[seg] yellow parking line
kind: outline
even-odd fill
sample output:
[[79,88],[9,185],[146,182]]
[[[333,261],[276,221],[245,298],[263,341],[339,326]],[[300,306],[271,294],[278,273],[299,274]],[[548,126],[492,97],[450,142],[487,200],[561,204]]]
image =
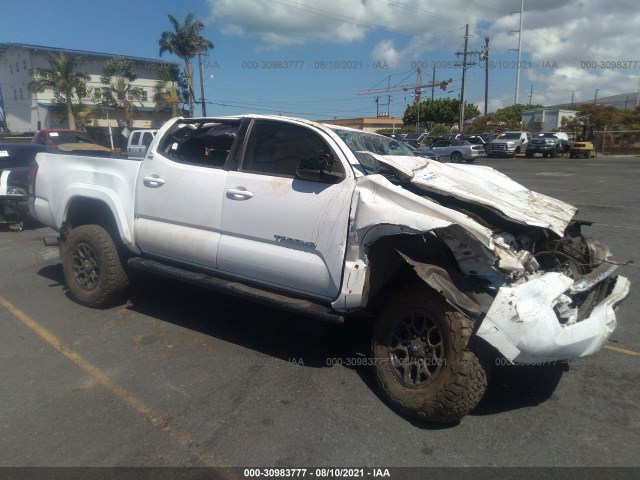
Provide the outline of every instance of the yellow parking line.
[[604,348],[607,349],[621,353],[633,356],[640,356],[640,352],[638,352],[617,347],[609,345],[605,345]]
[[[90,376],[128,404],[139,413],[145,416],[152,425],[165,433],[205,465],[212,468],[220,467],[219,463],[209,454],[194,444],[190,436],[179,428],[173,425],[154,409],[121,387],[107,374],[87,361],[81,356],[67,347],[53,334],[0,295],[0,303],[3,307],[61,354],[81,368]],[[222,468],[218,473],[223,475],[227,478],[236,478],[235,473]]]

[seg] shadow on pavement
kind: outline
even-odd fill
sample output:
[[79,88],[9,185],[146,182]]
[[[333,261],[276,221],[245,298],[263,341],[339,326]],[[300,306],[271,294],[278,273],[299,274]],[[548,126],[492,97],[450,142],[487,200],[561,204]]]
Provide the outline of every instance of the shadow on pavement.
[[472,411],[470,415],[489,415],[539,405],[551,397],[559,383],[564,372],[568,371],[569,365],[563,361],[555,364],[543,365],[501,365],[493,366],[490,375],[489,386],[483,398],[476,408]]
[[[334,325],[290,314],[274,309],[175,281],[137,271],[132,274],[132,284],[126,309],[235,344],[281,360],[292,361],[307,368],[324,368],[339,365],[352,369],[383,403],[387,403],[378,387],[373,370],[368,361],[370,353],[370,338],[372,322],[365,319]],[[547,400],[553,393],[568,366],[560,363],[554,366],[493,366],[487,393],[471,415],[489,415],[537,405]],[[61,263],[41,268],[39,274],[55,282],[52,286],[64,285]],[[417,427],[433,429],[450,428],[458,424],[433,424],[402,417]]]

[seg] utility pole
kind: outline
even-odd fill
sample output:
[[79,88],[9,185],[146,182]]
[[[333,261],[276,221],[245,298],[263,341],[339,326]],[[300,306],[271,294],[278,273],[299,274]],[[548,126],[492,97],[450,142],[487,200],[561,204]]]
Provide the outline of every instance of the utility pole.
[[416,86],[414,96],[415,94],[415,99],[417,110],[417,115],[416,132],[414,133],[419,133],[420,117],[420,105],[422,89],[421,85],[422,83],[421,68],[422,67],[418,66],[417,71]]
[[199,74],[200,79],[201,97],[201,111],[203,117],[207,116],[206,110],[206,106],[204,90],[203,75],[203,69],[202,54],[200,50],[198,52]]
[[[517,50],[518,54],[516,68],[516,78],[515,101],[516,105],[519,101],[520,72],[521,62],[522,38],[523,20],[524,4],[524,0],[521,0],[520,20],[519,24],[518,37],[518,48]],[[516,33],[513,30],[512,33]]]
[[639,107],[640,107],[640,78],[639,80],[639,86],[637,92],[636,104],[636,108]]
[[460,121],[459,132],[463,134],[464,124],[463,126],[464,118],[464,102],[465,100],[464,96],[465,90],[466,65],[468,46],[468,34],[469,26],[470,25],[466,24],[465,29],[465,37],[463,57],[463,66],[462,79],[460,99]]
[[532,105],[533,88],[533,84],[531,84],[529,98],[529,103],[527,104]]
[[[415,92],[411,95],[414,97],[414,101],[417,106],[418,121],[416,125],[416,133],[418,133],[419,127],[419,117],[420,113],[419,106],[423,88],[430,88],[434,86],[434,82],[430,82],[422,85],[421,69],[419,66],[417,70],[416,85],[399,85],[385,88],[371,89],[357,91],[357,95],[380,94],[388,94],[391,92],[397,92],[402,91],[406,93],[411,90]],[[442,91],[446,90],[448,85],[453,82],[452,78],[448,79],[449,80],[435,81],[435,85],[439,87]],[[405,97],[405,103],[406,101],[406,95]],[[376,104],[378,103],[376,99]]]
[[376,109],[376,118],[379,118],[379,97],[375,97]]
[[598,104],[597,103],[597,97],[599,90],[600,89],[596,89],[595,92],[594,101],[594,105]]
[[484,108],[484,115],[487,116],[488,102],[488,95],[489,73],[489,37],[485,35],[485,45],[482,50],[480,56],[480,60],[485,62],[485,85]]
[[574,97],[575,91],[576,90],[572,91],[571,102],[571,107],[573,107],[574,101]]
[[434,64],[432,72],[432,76],[431,97],[432,102],[434,99],[435,81],[435,72],[436,68]]
[[388,96],[387,109],[387,118],[390,118],[390,111],[391,95]]
[[464,117],[464,96],[465,90],[466,70],[467,66],[477,65],[475,62],[467,62],[467,55],[474,55],[483,53],[478,51],[473,51],[469,52],[468,49],[469,26],[470,25],[466,24],[465,29],[465,34],[464,38],[465,40],[463,53],[457,51],[456,55],[458,56],[462,55],[463,59],[462,64],[455,64],[462,67],[462,81],[460,99],[460,107],[459,130],[460,133],[463,133],[464,125],[463,127]]

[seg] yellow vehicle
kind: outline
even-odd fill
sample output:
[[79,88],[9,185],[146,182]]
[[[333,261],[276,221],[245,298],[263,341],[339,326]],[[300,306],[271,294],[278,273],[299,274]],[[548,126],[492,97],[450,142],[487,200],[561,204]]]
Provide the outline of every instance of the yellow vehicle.
[[588,141],[577,141],[572,143],[570,148],[569,155],[570,158],[576,158],[580,157],[589,158],[596,158],[597,154],[596,150],[592,142]]
[[593,143],[594,136],[593,131],[593,125],[583,125],[582,135],[578,136],[576,141],[571,144],[569,152],[569,158],[576,158],[581,157],[586,158],[595,158],[597,155],[596,149]]

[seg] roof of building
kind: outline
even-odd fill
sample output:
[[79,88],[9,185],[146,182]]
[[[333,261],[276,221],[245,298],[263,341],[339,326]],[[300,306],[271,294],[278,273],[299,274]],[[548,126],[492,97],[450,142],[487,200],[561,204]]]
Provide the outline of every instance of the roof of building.
[[[576,101],[571,105],[575,109],[579,108],[581,104],[593,104],[595,99],[596,105],[609,105],[619,109],[624,109],[633,110],[640,101],[640,93],[637,91],[633,92],[625,93],[580,101]],[[566,108],[571,106],[569,104],[554,105],[556,106],[547,107],[548,109],[559,108]]]
[[11,47],[30,49],[34,51],[42,51],[54,53],[62,53],[81,56],[90,56],[106,58],[111,58],[120,56],[134,61],[143,62],[153,62],[157,64],[160,63],[169,65],[172,64],[176,64],[176,62],[161,60],[157,59],[131,56],[119,54],[114,54],[88,51],[53,47],[10,42],[0,43],[0,55],[4,54]]

